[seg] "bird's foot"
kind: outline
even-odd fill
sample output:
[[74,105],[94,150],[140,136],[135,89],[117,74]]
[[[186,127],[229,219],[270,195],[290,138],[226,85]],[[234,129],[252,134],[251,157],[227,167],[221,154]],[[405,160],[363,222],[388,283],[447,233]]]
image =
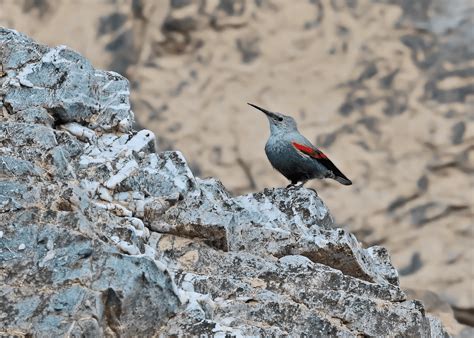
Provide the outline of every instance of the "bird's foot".
[[303,185],[307,182],[305,181],[301,181],[299,182],[293,182],[289,184],[286,188],[288,189],[289,188],[299,188],[303,187]]

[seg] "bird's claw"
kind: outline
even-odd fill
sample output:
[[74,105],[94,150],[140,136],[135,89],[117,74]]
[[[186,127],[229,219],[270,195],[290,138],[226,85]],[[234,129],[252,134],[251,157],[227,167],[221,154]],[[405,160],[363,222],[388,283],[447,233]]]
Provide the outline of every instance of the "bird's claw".
[[286,187],[287,189],[290,188],[299,188],[303,187],[303,186],[305,182],[298,182],[296,183],[291,183]]

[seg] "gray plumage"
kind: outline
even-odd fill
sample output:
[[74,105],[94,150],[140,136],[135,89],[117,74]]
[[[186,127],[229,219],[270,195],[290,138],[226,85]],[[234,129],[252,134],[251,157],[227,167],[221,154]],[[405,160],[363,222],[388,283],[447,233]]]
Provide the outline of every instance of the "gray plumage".
[[294,184],[301,182],[303,184],[308,180],[316,178],[320,179],[327,178],[331,178],[345,185],[349,185],[353,183],[318,149],[298,131],[296,123],[292,117],[281,114],[282,113],[271,112],[250,103],[248,104],[265,113],[269,121],[271,134],[265,146],[265,151],[268,158],[273,167]]

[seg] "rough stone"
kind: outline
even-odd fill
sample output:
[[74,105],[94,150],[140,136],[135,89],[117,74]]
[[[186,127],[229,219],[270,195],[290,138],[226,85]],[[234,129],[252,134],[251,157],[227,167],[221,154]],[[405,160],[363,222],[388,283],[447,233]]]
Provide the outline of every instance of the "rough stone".
[[0,59],[6,75],[1,79],[2,122],[0,126],[0,220],[1,228],[0,255],[0,335],[45,336],[264,335],[319,335],[356,336],[363,335],[446,336],[446,332],[437,319],[426,315],[420,301],[408,300],[398,285],[398,276],[385,249],[378,247],[364,248],[351,233],[337,227],[324,203],[312,189],[267,189],[262,192],[234,197],[215,179],[199,179],[194,176],[181,153],[174,151],[155,153],[154,134],[149,130],[132,131],[133,115],[128,102],[128,82],[118,74],[94,70],[88,61],[69,48],[40,46],[18,32],[0,28]]

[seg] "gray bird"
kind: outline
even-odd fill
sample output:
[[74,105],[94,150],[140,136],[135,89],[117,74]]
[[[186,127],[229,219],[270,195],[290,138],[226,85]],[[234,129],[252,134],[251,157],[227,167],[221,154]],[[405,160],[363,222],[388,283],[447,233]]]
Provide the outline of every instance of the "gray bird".
[[295,120],[291,117],[278,113],[269,111],[250,103],[247,104],[265,113],[269,121],[271,134],[265,146],[265,152],[272,166],[277,170],[291,182],[290,186],[301,182],[303,184],[308,180],[316,178],[320,179],[327,178],[331,178],[345,185],[351,185],[352,183],[327,157],[326,155],[314,146],[304,136],[299,133]]

